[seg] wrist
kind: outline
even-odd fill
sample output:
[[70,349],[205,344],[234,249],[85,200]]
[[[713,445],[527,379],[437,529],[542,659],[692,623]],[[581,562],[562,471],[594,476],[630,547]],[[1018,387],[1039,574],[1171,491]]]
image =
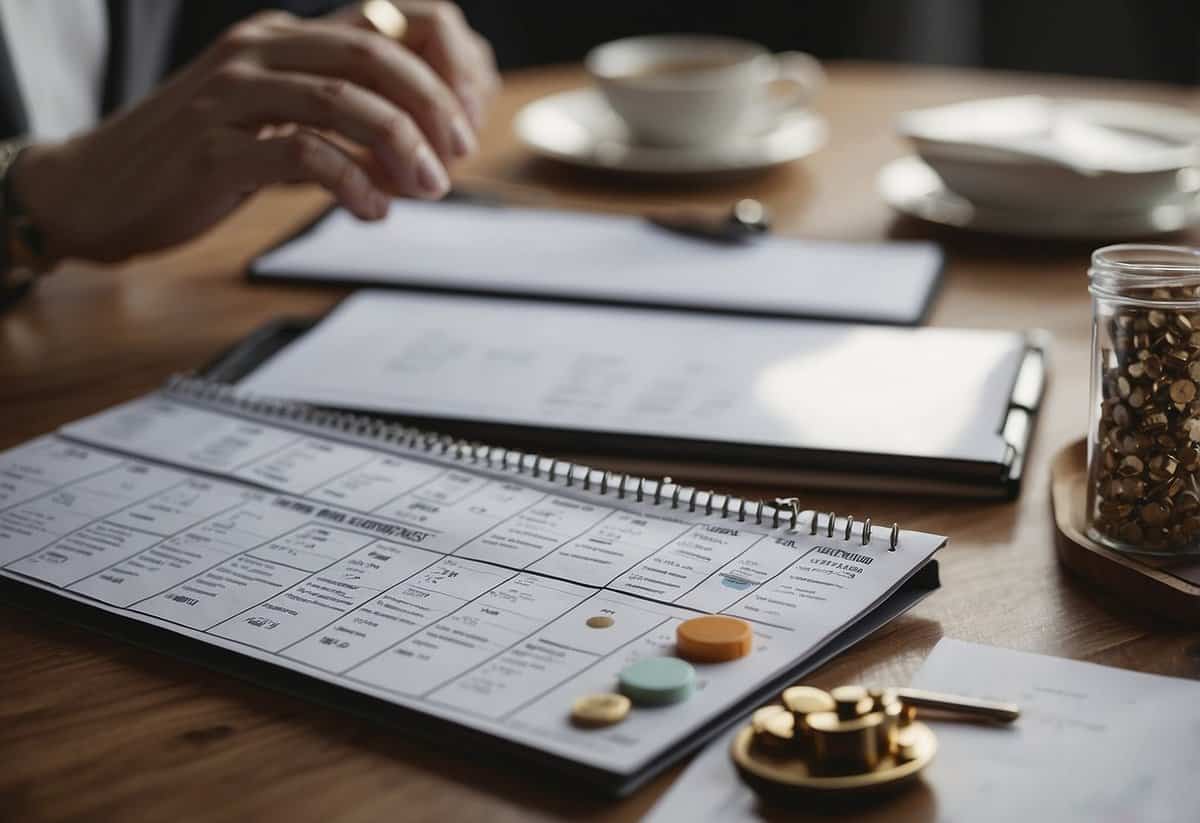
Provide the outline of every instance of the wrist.
[[36,269],[46,271],[68,254],[62,234],[55,225],[53,197],[49,193],[54,189],[52,169],[56,161],[56,154],[60,147],[53,144],[30,144],[23,149],[7,170],[4,179],[4,209],[10,235],[15,231],[28,247],[28,253],[33,256]]

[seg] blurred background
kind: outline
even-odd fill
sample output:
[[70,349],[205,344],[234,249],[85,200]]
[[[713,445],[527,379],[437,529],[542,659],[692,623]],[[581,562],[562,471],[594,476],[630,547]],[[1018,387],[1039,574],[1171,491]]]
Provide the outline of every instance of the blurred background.
[[1200,82],[1200,0],[729,0],[722,2],[675,0],[604,0],[600,2],[549,0],[459,0],[474,26],[492,40],[502,69],[579,60],[590,47],[621,36],[659,32],[723,33],[756,40],[775,50],[800,49],[825,59],[869,59],[1102,76],[1195,85]]

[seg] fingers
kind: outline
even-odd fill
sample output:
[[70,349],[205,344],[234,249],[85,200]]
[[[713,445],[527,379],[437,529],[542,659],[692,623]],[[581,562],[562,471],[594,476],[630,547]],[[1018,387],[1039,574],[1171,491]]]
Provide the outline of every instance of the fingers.
[[458,99],[426,63],[404,47],[375,33],[327,22],[314,22],[297,26],[259,44],[255,50],[258,60],[269,69],[344,78],[385,98],[413,118],[439,156],[448,161],[473,153],[477,147],[474,131]]
[[494,55],[489,43],[472,29],[456,5],[438,0],[397,0],[396,4],[408,18],[408,30],[404,39],[405,44],[424,59],[455,93],[476,130],[483,125],[487,107],[499,84]]
[[330,190],[354,215],[375,220],[387,211],[388,192],[438,199],[450,189],[447,163],[477,150],[475,131],[498,84],[492,48],[468,26],[456,6],[441,1],[396,1],[407,16],[411,49],[372,31],[346,24],[348,15],[307,22],[282,13],[259,14],[230,29],[177,83],[176,96],[194,112],[208,150],[200,159],[213,161],[212,178],[245,193],[274,182],[312,181]]
[[[453,91],[476,130],[482,127],[489,104],[501,85],[492,46],[485,39],[472,29],[457,5],[439,0],[390,0],[404,14],[408,23],[403,39],[404,45],[423,58]],[[339,10],[324,19],[372,31],[375,27],[358,9],[352,7]]]
[[423,198],[441,198],[451,187],[448,174],[412,118],[383,97],[344,79],[243,67],[235,70],[232,82],[238,85],[239,93],[231,95],[231,122],[247,128],[256,128],[264,124],[295,122],[335,133],[370,149],[390,179],[391,189]]
[[344,151],[314,130],[301,128],[281,129],[261,139],[239,129],[224,129],[210,133],[205,149],[210,167],[216,170],[226,185],[231,185],[241,193],[248,193],[273,183],[316,183],[331,192],[340,204],[362,220],[378,220],[386,216],[391,199],[374,186],[365,170]]

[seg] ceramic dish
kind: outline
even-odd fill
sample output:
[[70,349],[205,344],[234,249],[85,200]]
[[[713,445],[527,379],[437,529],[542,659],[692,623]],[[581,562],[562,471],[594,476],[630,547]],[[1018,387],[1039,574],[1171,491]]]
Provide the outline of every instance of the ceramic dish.
[[1087,211],[1076,209],[1042,210],[1028,207],[1012,208],[975,204],[947,188],[939,176],[920,157],[908,156],[889,162],[880,172],[877,183],[882,198],[898,212],[940,225],[992,233],[1044,237],[1059,237],[1114,241],[1155,235],[1181,230],[1197,223],[1200,218],[1200,197],[1191,194],[1174,197],[1143,209],[1109,211]]
[[517,136],[529,149],[542,156],[584,167],[620,172],[680,175],[748,172],[768,168],[805,157],[820,148],[826,140],[827,127],[824,118],[807,110],[790,111],[775,118],[764,118],[745,136],[709,145],[680,148],[665,148],[641,145],[634,141],[625,125],[613,112],[599,92],[591,87],[549,95],[527,105],[517,114],[514,126]]
[[950,190],[975,203],[991,206],[1131,212],[1200,191],[1200,117],[1180,108],[1123,101],[1065,99],[1025,96],[974,101],[909,112],[899,117],[898,128]]

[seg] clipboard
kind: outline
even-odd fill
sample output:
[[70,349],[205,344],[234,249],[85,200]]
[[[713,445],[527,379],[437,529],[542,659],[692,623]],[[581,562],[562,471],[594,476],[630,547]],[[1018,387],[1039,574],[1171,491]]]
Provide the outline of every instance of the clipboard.
[[[564,454],[581,461],[642,474],[668,474],[712,482],[772,484],[794,487],[923,494],[1013,500],[1019,496],[1025,471],[1025,459],[1031,446],[1047,381],[1049,335],[1038,330],[1024,332],[1024,351],[996,429],[1006,444],[1003,459],[994,463],[930,459],[840,451],[809,450],[800,455],[776,448],[711,441],[674,439],[667,441],[660,437],[561,430],[448,417],[390,414],[371,408],[370,413],[459,436]],[[322,318],[287,317],[268,323],[225,351],[200,372],[207,377],[235,384],[317,325]]]
[[665,230],[663,218],[511,205],[472,193],[456,192],[443,203],[396,200],[382,224],[361,224],[340,208],[333,207],[250,263],[246,277],[260,283],[395,288],[418,292],[516,298],[580,304],[659,308],[717,314],[910,326],[925,322],[941,286],[945,260],[941,247],[929,241],[903,240],[869,243],[809,240],[765,234],[738,243],[720,242],[677,229]]

